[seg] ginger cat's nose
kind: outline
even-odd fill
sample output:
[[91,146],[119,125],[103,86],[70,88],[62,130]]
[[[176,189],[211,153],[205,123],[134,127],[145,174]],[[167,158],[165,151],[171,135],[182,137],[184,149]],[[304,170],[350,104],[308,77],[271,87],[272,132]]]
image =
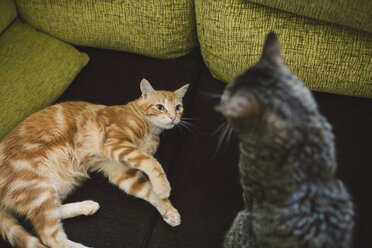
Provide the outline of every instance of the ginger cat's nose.
[[169,116],[169,117],[171,120],[173,124],[176,119],[176,116]]

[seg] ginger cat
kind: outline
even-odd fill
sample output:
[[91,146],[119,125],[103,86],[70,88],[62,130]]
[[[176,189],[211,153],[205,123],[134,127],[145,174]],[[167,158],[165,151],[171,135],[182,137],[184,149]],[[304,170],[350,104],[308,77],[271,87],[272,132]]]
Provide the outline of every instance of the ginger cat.
[[[170,226],[180,225],[180,215],[168,199],[171,188],[161,165],[153,156],[159,144],[159,134],[165,129],[170,129],[179,123],[183,112],[182,99],[188,89],[188,84],[175,91],[155,91],[147,80],[143,79],[140,84],[142,94],[140,98],[122,106],[112,106],[96,105],[85,102],[66,102],[50,106],[28,117],[6,136],[0,143],[0,233],[13,247],[48,247],[81,248],[86,246],[68,240],[62,228],[61,219],[94,214],[99,208],[99,204],[89,200],[74,203],[62,204],[62,200],[83,180],[89,177],[88,172],[100,171],[114,184],[127,193],[145,200],[154,206]],[[34,237],[25,230],[11,214],[12,211],[25,216],[31,221],[39,238]]]

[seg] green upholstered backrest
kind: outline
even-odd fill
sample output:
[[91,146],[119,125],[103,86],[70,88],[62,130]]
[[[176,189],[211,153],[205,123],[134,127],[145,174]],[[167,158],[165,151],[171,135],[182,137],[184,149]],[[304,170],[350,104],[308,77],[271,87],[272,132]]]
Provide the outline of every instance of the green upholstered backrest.
[[313,0],[309,1],[289,0],[249,0],[252,2],[275,8],[315,19],[343,25],[370,32],[372,32],[372,0]]
[[14,1],[12,0],[0,0],[0,34],[12,21],[17,15],[16,7]]
[[206,64],[214,77],[228,83],[237,75],[258,61],[266,35],[271,31],[276,32],[282,45],[284,59],[291,71],[299,76],[311,90],[358,96],[372,97],[372,33],[305,17],[260,5],[244,0],[195,0],[198,37],[203,57]]
[[158,58],[172,58],[184,55],[191,51],[197,44],[195,21],[194,0],[141,0],[129,1],[113,0],[109,1],[97,0],[16,0],[19,16],[25,21],[35,27],[55,37],[73,44],[126,51]]

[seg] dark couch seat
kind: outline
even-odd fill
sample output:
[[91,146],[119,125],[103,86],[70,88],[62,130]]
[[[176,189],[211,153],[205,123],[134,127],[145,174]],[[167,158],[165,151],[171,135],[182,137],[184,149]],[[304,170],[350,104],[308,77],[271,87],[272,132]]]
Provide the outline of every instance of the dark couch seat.
[[[209,248],[221,247],[224,234],[228,229],[236,213],[243,208],[237,166],[238,156],[237,139],[232,135],[231,139],[226,139],[215,154],[220,133],[212,134],[224,122],[223,118],[212,109],[218,100],[208,94],[221,94],[226,84],[212,78],[201,58],[200,52],[197,48],[190,54],[181,58],[168,60],[155,59],[128,53],[90,48],[77,47],[90,55],[90,61],[67,90],[57,101],[80,100],[109,105],[124,104],[140,96],[139,82],[143,78],[148,79],[155,89],[175,90],[186,83],[191,85],[185,99],[185,117],[194,118],[191,122],[195,127],[193,131],[180,127],[164,132],[161,137],[161,144],[155,156],[165,168],[172,187],[171,200],[182,216],[182,224],[174,228],[167,225],[155,209],[146,202],[124,194],[99,174],[92,174],[91,178],[69,196],[66,202],[71,202],[91,199],[100,203],[101,209],[93,216],[63,220],[65,231],[70,239],[88,246],[99,248],[138,248],[142,247],[161,248]],[[319,93],[314,93],[322,112],[334,127],[339,167],[337,175],[344,181],[354,197],[357,209],[356,225],[354,247],[362,248],[372,243],[371,213],[372,203],[370,199],[372,184],[371,156],[372,152],[372,100],[360,98]],[[9,244],[0,241],[0,247],[9,248]]]

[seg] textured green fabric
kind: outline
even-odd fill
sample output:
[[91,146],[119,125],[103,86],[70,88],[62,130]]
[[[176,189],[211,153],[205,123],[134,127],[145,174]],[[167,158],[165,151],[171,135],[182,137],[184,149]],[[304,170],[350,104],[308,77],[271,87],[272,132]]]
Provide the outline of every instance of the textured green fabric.
[[8,26],[17,15],[16,7],[14,1],[12,0],[0,0],[0,33]]
[[302,79],[308,87],[314,90],[342,94],[368,97],[372,97],[372,34],[367,32],[304,17],[270,8],[243,0],[195,0],[198,37],[203,57],[213,76],[226,82],[230,81],[233,77],[258,61],[263,45],[264,40],[269,31],[273,30],[277,33],[282,45],[284,58],[290,69]]
[[316,19],[344,25],[366,31],[372,32],[372,0],[313,0],[309,1],[289,0],[249,0],[252,2],[275,8],[304,16]]
[[184,55],[197,46],[194,6],[193,0],[132,0],[128,1],[116,0],[107,1],[99,0],[16,0],[19,16],[33,26],[55,37],[73,44],[126,51],[158,58],[172,58]]
[[30,114],[54,102],[70,84],[80,70],[85,66],[89,59],[87,55],[78,51],[71,46],[42,33],[38,32],[30,26],[16,21],[0,36],[0,140],[18,123]]

